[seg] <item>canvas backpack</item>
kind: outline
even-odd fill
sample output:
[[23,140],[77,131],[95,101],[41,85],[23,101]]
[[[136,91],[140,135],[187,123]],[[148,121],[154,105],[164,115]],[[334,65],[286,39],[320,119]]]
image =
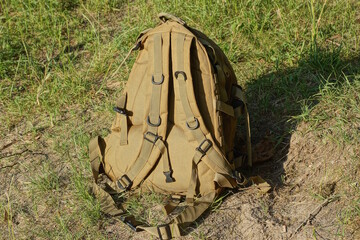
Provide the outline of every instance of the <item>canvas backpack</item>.
[[[162,22],[159,26],[141,33],[133,50],[139,51],[125,88],[115,107],[116,117],[112,125],[110,134],[103,139],[99,135],[89,142],[89,153],[94,179],[93,189],[95,196],[99,199],[102,211],[113,216],[119,215],[124,222],[135,230],[145,230],[163,239],[181,236],[181,229],[196,220],[210,205],[223,188],[237,188],[240,179],[237,169],[245,164],[251,165],[251,152],[249,118],[244,93],[241,87],[237,85],[237,80],[229,61],[219,47],[201,32],[186,25],[184,21],[171,15],[163,13],[159,15]],[[187,207],[166,225],[150,226],[137,222],[134,217],[129,215],[115,199],[116,194],[138,190],[151,191],[171,195],[169,202],[163,207],[169,215],[183,199]],[[238,119],[240,115],[244,115],[248,152],[239,156],[234,151],[234,141]]]

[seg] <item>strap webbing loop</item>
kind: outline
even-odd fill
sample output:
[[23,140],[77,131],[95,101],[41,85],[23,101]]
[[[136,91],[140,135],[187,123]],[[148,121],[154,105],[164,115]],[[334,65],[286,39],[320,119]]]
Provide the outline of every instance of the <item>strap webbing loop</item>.
[[234,108],[234,112],[236,117],[239,117],[239,114],[242,113],[242,107],[244,110],[245,118],[246,136],[247,154],[248,159],[247,164],[248,166],[252,166],[252,156],[251,137],[250,124],[249,113],[248,111],[246,98],[244,93],[241,87],[237,85],[233,85],[232,90],[232,97],[243,102],[243,105],[240,105],[236,108]]
[[186,201],[189,205],[193,205],[194,201],[194,197],[196,193],[197,182],[198,178],[198,164],[203,157],[204,155],[201,151],[197,150],[200,148],[197,148],[193,157],[192,164],[192,170],[189,184],[186,196]]
[[154,74],[152,77],[152,83],[155,85],[159,85],[163,83],[164,81],[164,76],[162,73],[160,77],[158,77],[160,78],[156,77],[158,80],[159,78],[162,79],[158,82],[156,81],[155,80]]
[[216,110],[220,111],[232,117],[235,117],[234,108],[230,105],[229,105],[222,101],[218,100],[216,102]]
[[147,119],[147,124],[152,127],[157,127],[161,125],[161,118],[159,115],[157,122],[158,123],[152,123],[150,120],[150,116],[148,116]]
[[176,71],[174,74],[176,79],[180,78],[179,77],[180,74],[183,78],[184,79],[180,79],[186,81],[187,79],[186,73],[183,71]]
[[125,94],[121,96],[117,102],[117,106],[115,108],[114,106],[114,111],[116,111],[117,112],[120,119],[120,145],[127,145],[128,143],[128,131],[127,114],[126,109],[127,93],[125,93]]
[[161,123],[160,112],[160,105],[161,95],[162,83],[164,82],[163,67],[162,41],[162,37],[161,33],[156,33],[153,38],[154,40],[153,53],[154,57],[153,61],[154,67],[154,73],[151,80],[153,84],[151,97],[150,104],[150,108],[149,115],[147,119],[147,122],[149,126],[149,130],[150,130],[156,134]]
[[199,126],[199,122],[197,118],[193,117],[190,121],[186,121],[186,125],[188,129],[193,130],[197,129]]

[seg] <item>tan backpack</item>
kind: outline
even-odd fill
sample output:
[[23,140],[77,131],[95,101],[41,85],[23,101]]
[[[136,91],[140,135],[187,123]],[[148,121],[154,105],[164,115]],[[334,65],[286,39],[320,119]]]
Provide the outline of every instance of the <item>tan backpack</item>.
[[[236,169],[245,164],[251,165],[251,154],[249,120],[244,94],[241,87],[237,85],[236,76],[227,58],[218,46],[202,33],[189,27],[180,19],[168,14],[160,14],[161,24],[155,28],[142,32],[133,50],[138,49],[139,53],[131,71],[126,87],[115,108],[116,117],[111,128],[111,133],[105,138],[97,137],[91,140],[89,146],[91,164],[94,177],[94,194],[99,198],[102,211],[113,216],[120,215],[123,221],[135,230],[145,230],[163,239],[181,236],[181,229],[196,220],[210,205],[222,189],[237,187],[239,178]],[[133,216],[129,216],[119,203],[113,200],[115,195],[127,191],[135,191],[141,189],[172,195],[169,203],[164,207],[167,214],[171,213],[185,196],[186,208],[167,224],[153,227],[138,223]],[[234,140],[236,131],[237,117],[241,114],[245,114],[247,143],[247,154],[234,157]]]

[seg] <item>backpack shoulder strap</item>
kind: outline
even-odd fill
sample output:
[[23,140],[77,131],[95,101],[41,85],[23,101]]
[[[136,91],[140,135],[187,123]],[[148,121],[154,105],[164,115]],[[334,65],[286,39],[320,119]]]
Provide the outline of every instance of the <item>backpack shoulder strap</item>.
[[145,120],[144,128],[145,132],[141,149],[138,157],[134,163],[126,173],[118,179],[119,187],[125,190],[138,186],[148,174],[159,159],[160,154],[163,158],[164,168],[164,181],[172,182],[171,172],[167,148],[164,142],[166,137],[167,121],[168,95],[169,75],[168,60],[170,43],[169,42],[169,33],[165,32],[155,32],[148,36],[147,39],[149,46],[149,56],[154,56],[149,59],[149,67],[151,74],[150,80],[144,79],[144,81],[149,81],[152,83],[152,87],[150,101],[149,113]]
[[[182,236],[181,229],[186,227],[194,222],[212,203],[215,198],[215,192],[212,192],[200,198],[192,205],[188,206],[175,218],[168,224],[161,225],[154,227],[147,226],[140,222],[136,221],[135,217],[128,214],[121,204],[115,202],[112,195],[120,193],[122,192],[115,183],[109,179],[103,171],[102,164],[102,160],[105,147],[104,140],[100,137],[96,137],[90,141],[89,148],[89,152],[91,163],[91,167],[94,175],[93,192],[100,203],[100,207],[103,212],[112,216],[120,216],[120,220],[122,221],[135,231],[144,230],[162,239],[169,239]],[[176,206],[171,208],[171,210],[166,212],[169,214],[175,209]]]
[[198,199],[192,206],[188,206],[175,218],[168,224],[159,225],[154,227],[138,226],[137,229],[144,230],[155,236],[159,237],[159,239],[171,239],[177,237],[183,236],[182,230],[189,226],[191,224],[205,212],[213,202],[215,198],[215,192],[212,192]]
[[[100,205],[101,210],[106,213],[110,215],[116,215],[124,213],[121,209],[117,208],[117,206],[110,194],[116,192],[116,186],[111,180],[107,178],[104,172],[103,163],[104,153],[106,145],[104,139],[98,136],[90,140],[89,147],[89,154],[92,172],[94,181],[92,186],[94,195],[99,199]],[[98,184],[102,181],[105,187],[101,188]],[[103,181],[104,177],[109,181]]]
[[190,131],[198,145],[193,160],[193,170],[187,196],[188,199],[192,199],[195,192],[197,177],[197,165],[199,161],[203,161],[216,173],[214,181],[218,183],[220,187],[235,187],[236,183],[232,178],[232,167],[225,158],[216,148],[212,139],[211,134],[209,134],[199,112],[194,94],[193,83],[190,66],[190,53],[192,42],[195,40],[193,36],[181,33],[173,32],[171,38],[173,70],[174,87],[178,88],[181,102],[186,118],[186,126],[185,130]]

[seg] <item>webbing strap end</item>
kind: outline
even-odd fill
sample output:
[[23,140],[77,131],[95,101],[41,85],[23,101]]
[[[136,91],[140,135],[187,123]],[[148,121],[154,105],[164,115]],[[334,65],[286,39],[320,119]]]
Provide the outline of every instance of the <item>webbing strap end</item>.
[[[162,225],[158,225],[157,228],[157,232],[160,240],[166,239],[170,239],[172,238],[170,226],[168,224],[164,224]],[[162,227],[164,230],[166,231],[162,231]]]

